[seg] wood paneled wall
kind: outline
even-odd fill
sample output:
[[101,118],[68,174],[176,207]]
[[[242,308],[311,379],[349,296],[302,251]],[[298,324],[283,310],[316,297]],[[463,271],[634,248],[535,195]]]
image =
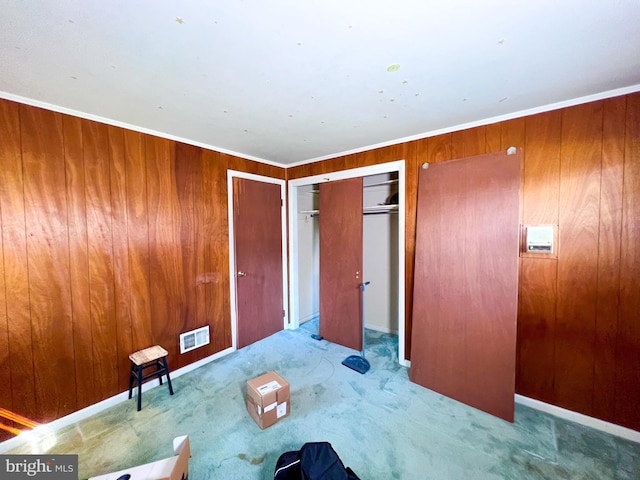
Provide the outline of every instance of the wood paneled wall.
[[558,258],[521,257],[520,268],[516,387],[519,394],[635,429],[640,431],[640,93],[636,93],[374,150],[287,169],[287,178],[292,179],[402,159],[406,160],[407,175],[406,246],[406,338],[411,339],[411,310],[418,169],[423,162],[436,162],[493,152],[514,145],[525,150],[521,197],[521,218],[524,225],[557,224],[559,232]]
[[[522,257],[520,269],[517,376],[517,391],[523,395],[640,430],[640,184],[640,94],[633,94],[295,167],[286,170],[183,144],[0,99],[0,405],[37,421],[50,421],[127,389],[130,352],[158,342],[168,349],[170,366],[176,369],[231,346],[228,261],[227,169],[291,179],[402,159],[407,161],[406,258],[406,339],[411,339],[411,311],[418,167],[422,164],[487,153],[513,145],[523,147],[525,162],[521,205],[523,224],[559,224],[558,259]],[[177,334],[206,324],[212,329],[212,344],[180,356]]]
[[[169,365],[174,370],[231,346],[227,196],[227,168],[283,179],[284,169],[0,99],[0,406],[40,422],[50,421],[128,389],[130,352],[158,343],[169,351]],[[207,324],[211,326],[211,344],[180,356],[178,334]]]

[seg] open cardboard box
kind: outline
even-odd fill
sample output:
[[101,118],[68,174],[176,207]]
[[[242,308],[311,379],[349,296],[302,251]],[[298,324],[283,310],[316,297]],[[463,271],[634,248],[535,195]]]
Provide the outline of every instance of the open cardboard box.
[[88,480],[116,480],[126,474],[130,474],[130,480],[186,480],[188,477],[188,464],[190,456],[190,445],[188,435],[177,437],[173,440],[174,456],[150,463],[98,476],[92,477]]

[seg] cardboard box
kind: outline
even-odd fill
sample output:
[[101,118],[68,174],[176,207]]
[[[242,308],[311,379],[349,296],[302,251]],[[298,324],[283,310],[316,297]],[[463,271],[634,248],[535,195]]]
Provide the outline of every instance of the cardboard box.
[[288,382],[275,372],[271,371],[263,375],[247,381],[246,407],[251,416],[262,430],[268,427],[290,414],[290,387]]
[[89,480],[116,480],[126,474],[130,474],[130,480],[184,480],[188,478],[188,463],[191,455],[189,439],[187,435],[178,437],[173,440],[174,456],[150,463],[125,469],[123,470],[89,478]]

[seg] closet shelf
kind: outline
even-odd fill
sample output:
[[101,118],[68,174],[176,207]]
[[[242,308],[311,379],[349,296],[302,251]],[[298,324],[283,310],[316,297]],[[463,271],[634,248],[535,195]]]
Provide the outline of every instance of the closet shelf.
[[[363,214],[391,213],[398,213],[398,204],[393,204],[391,205],[384,205],[368,206],[363,208]],[[312,216],[319,215],[319,210],[304,210],[297,213],[304,215],[310,215]]]
[[[383,181],[375,183],[363,185],[363,188],[367,188],[371,187],[396,184],[398,183],[398,179],[390,179],[392,180]],[[308,192],[313,193],[315,194],[319,193],[319,189],[313,189]]]

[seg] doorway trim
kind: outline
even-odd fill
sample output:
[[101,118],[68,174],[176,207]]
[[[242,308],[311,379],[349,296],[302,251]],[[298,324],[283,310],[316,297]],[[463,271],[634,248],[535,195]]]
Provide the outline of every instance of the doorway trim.
[[239,171],[227,170],[228,202],[228,221],[229,255],[230,300],[231,318],[232,344],[233,351],[237,349],[237,302],[236,285],[235,257],[234,217],[233,186],[233,178],[240,178],[280,185],[281,194],[282,254],[282,277],[283,307],[284,311],[283,322],[283,329],[289,328],[288,287],[287,248],[286,196],[286,181],[284,180]]
[[398,172],[398,297],[398,355],[399,363],[404,366],[409,366],[410,362],[405,357],[405,206],[406,197],[405,160],[399,160],[365,167],[361,167],[296,179],[288,181],[289,226],[290,230],[289,239],[289,277],[291,281],[289,285],[290,312],[288,328],[293,329],[299,327],[299,323],[298,252],[298,188],[325,182],[394,172]]

